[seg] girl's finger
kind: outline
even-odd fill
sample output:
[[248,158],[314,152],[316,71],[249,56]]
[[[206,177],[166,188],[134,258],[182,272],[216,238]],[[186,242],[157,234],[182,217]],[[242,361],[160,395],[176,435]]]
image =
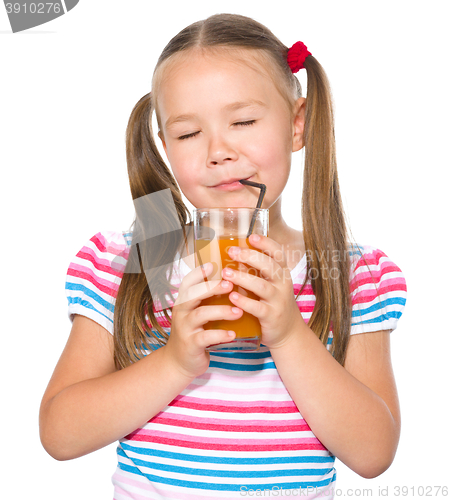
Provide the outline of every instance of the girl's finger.
[[203,330],[195,334],[193,341],[197,344],[199,348],[206,349],[213,345],[230,342],[236,337],[235,331],[219,330]]
[[213,265],[210,261],[200,266],[197,267],[188,273],[183,279],[179,289],[182,292],[187,289],[188,289],[194,285],[200,283],[206,279],[208,275],[210,275],[213,269]]
[[252,299],[236,292],[232,292],[229,296],[230,301],[238,308],[258,318],[262,318],[266,312],[267,306],[265,302]]
[[[225,268],[222,272],[224,279],[229,281],[235,285],[239,286],[250,292],[252,292],[261,299],[268,301],[273,293],[273,284],[268,279],[264,279],[254,275],[254,274],[233,270],[229,268]],[[280,275],[279,277],[281,280],[283,269],[278,266],[276,272]],[[272,274],[272,280],[274,277]]]
[[228,252],[231,258],[237,262],[241,262],[259,271],[263,278],[270,280],[274,280],[282,267],[282,266],[268,255],[258,251],[250,249],[242,249],[238,247],[230,247]]
[[187,303],[190,303],[190,308],[194,308],[198,303],[200,301],[211,296],[228,292],[231,288],[231,284],[222,280],[209,280],[208,277],[213,271],[213,267],[212,263],[207,263],[202,266],[197,267],[184,277],[178,291],[178,296],[175,302],[176,306]]
[[287,264],[286,260],[286,256],[280,244],[276,242],[271,238],[255,234],[252,234],[249,238],[249,242],[253,247],[267,255],[283,267]]
[[[192,329],[198,328],[202,326],[211,321],[223,320],[230,321],[236,320],[242,317],[243,313],[242,309],[235,307],[231,305],[209,305],[205,306],[200,306],[196,308],[193,314],[194,317],[193,322],[196,323],[192,325]],[[231,286],[230,289],[231,292]]]

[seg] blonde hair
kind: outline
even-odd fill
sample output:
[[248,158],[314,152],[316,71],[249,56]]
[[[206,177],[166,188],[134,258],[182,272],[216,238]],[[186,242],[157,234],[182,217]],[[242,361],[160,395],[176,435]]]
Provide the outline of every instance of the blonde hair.
[[[302,291],[309,276],[316,299],[315,306],[308,325],[326,346],[330,329],[334,332],[330,351],[339,363],[344,364],[351,323],[351,306],[349,284],[350,268],[348,254],[348,233],[340,194],[336,162],[332,98],[326,74],[316,59],[310,55],[305,60],[308,84],[304,138],[305,160],[302,200],[303,235],[307,254],[307,271]],[[157,247],[148,246],[145,253],[151,255],[152,265],[144,262],[145,256],[134,253],[130,254],[117,296],[114,317],[115,362],[120,369],[143,357],[142,347],[151,350],[155,343],[164,345],[168,337],[165,329],[158,324],[153,307],[156,301],[164,297],[152,297],[143,270],[151,267],[151,279],[164,284],[170,295],[171,264],[177,252],[186,241],[185,227],[190,217],[175,179],[159,154],[153,137],[151,119],[155,104],[152,94],[148,93],[134,107],[129,120],[126,137],[127,161],[131,192],[133,200],[164,189],[170,189],[182,231],[167,230],[158,236]],[[155,68],[153,84],[157,92],[165,67],[188,50],[217,50],[230,49],[241,50],[244,57],[251,52],[256,62],[266,61],[264,66],[287,101],[291,103],[301,95],[301,86],[287,64],[288,48],[263,25],[245,16],[226,14],[218,14],[190,25],[173,38],[164,49]],[[163,312],[170,325],[170,307],[166,307]],[[146,312],[148,317],[154,331],[146,327]],[[140,273],[131,273],[137,267],[141,269]],[[159,223],[163,225],[167,223],[163,217]]]

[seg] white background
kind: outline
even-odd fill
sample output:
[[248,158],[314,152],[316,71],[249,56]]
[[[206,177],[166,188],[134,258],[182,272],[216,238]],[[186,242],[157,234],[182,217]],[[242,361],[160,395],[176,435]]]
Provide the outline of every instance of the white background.
[[[188,24],[220,11],[250,15],[267,26],[288,46],[301,39],[328,72],[335,100],[338,161],[342,194],[355,240],[381,248],[405,273],[408,286],[407,309],[392,337],[393,360],[401,402],[403,426],[397,457],[388,471],[374,480],[364,480],[338,462],[338,489],[372,488],[372,497],[380,497],[380,488],[393,499],[395,485],[417,487],[450,484],[448,473],[448,344],[448,235],[449,51],[446,1],[326,1],[322,0],[197,2],[128,0],[83,1],[65,16],[23,33],[12,34],[4,7],[0,4],[0,130],[2,269],[1,277],[2,393],[1,427],[3,492],[11,484],[16,490],[9,498],[27,498],[107,500],[113,498],[110,479],[115,467],[115,445],[73,461],[57,462],[45,453],[38,438],[38,412],[40,400],[70,331],[64,287],[66,269],[75,253],[97,231],[128,229],[134,216],[126,170],[124,137],[127,121],[134,104],[149,91],[152,72],[160,52],[172,36]],[[299,199],[302,155],[296,154],[293,166],[294,174],[283,198],[286,219],[300,229]]]

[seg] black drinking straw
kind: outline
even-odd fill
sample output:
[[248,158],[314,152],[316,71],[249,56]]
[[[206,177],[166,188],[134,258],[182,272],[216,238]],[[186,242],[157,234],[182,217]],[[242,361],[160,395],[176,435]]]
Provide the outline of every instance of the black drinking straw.
[[[256,209],[262,208],[261,207],[266,191],[266,185],[246,180],[243,179],[243,180],[238,181],[242,184],[251,186],[256,187],[260,189],[260,194],[257,202]],[[247,238],[252,234],[256,220],[257,212],[257,210],[255,210],[252,217],[247,236]]]

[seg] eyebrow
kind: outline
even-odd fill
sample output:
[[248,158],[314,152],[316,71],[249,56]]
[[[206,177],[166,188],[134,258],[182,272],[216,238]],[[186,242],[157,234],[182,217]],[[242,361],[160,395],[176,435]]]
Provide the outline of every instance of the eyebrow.
[[229,104],[224,107],[224,110],[229,111],[235,111],[243,108],[250,107],[267,107],[267,104],[262,101],[253,99],[251,99],[244,101],[240,101],[232,103]]
[[[261,107],[268,108],[267,104],[262,101],[253,99],[251,99],[244,101],[239,101],[228,104],[224,106],[223,110],[228,112],[237,111],[244,108],[251,107]],[[196,118],[198,116],[195,112],[190,114],[184,114],[172,117],[169,117],[165,123],[165,129],[169,128],[175,124],[178,123],[189,121]]]

